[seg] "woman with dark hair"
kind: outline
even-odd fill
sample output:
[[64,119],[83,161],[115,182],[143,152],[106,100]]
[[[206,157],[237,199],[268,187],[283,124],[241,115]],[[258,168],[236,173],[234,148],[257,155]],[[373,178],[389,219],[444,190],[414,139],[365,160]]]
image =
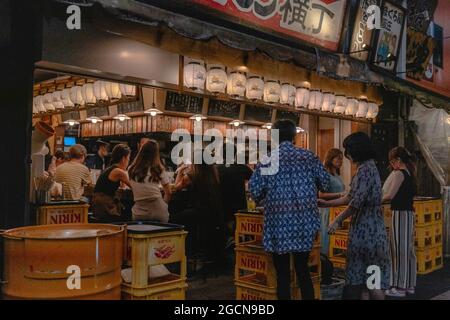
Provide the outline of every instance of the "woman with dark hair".
[[[382,194],[381,183],[378,171],[374,161],[375,153],[372,147],[371,141],[367,134],[360,132],[356,132],[345,138],[343,144],[345,150],[344,155],[357,165],[357,171],[351,182],[350,191],[343,197],[333,200],[319,200],[320,205],[330,207],[348,205],[346,209],[329,225],[329,232],[334,233],[346,218],[351,217],[351,222],[348,237],[346,264],[346,286],[344,290],[343,299],[361,299],[367,297],[367,292],[370,299],[384,299],[384,289],[389,288],[390,259],[388,243],[381,206]],[[374,272],[378,272],[375,278],[381,281],[375,281],[373,288],[368,288],[368,279],[373,282],[370,271],[373,266],[377,267]]]
[[[344,196],[346,194],[344,192],[345,188],[344,184],[340,175],[340,170],[342,166],[343,160],[343,154],[341,150],[333,148],[327,151],[325,158],[324,166],[327,171],[330,175],[330,182],[329,186],[326,190],[326,192],[319,192],[319,198],[326,200],[331,200],[339,198]],[[320,208],[321,220],[321,253],[328,256],[329,246],[329,237],[328,233],[329,219],[329,208]]]
[[397,297],[404,297],[408,294],[414,294],[415,292],[417,266],[414,243],[414,229],[415,215],[413,209],[413,198],[416,192],[415,183],[415,159],[404,147],[395,147],[389,153],[390,165],[393,170],[387,179],[383,187],[383,201],[390,201],[390,205],[392,212],[392,218],[390,232],[390,244],[392,265],[391,272],[391,289],[386,291],[386,295]]
[[92,210],[95,217],[99,219],[113,219],[121,216],[122,207],[120,202],[116,197],[116,192],[122,183],[130,187],[131,187],[126,169],[128,167],[130,156],[130,151],[129,147],[123,144],[117,144],[113,150],[110,165],[99,177],[95,186],[92,203]]
[[[154,140],[149,140],[141,146],[136,158],[133,162],[129,169],[129,173],[131,186],[135,203],[132,209],[133,220],[154,220],[162,222],[168,222],[169,216],[167,202],[170,200],[171,192],[169,184],[170,180],[161,162],[158,143]],[[164,201],[160,189],[160,183],[164,190]]]

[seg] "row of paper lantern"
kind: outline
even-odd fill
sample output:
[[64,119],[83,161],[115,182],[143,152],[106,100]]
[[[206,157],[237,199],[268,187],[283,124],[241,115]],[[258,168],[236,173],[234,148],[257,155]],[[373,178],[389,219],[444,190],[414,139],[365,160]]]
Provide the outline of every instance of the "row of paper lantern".
[[124,96],[128,97],[135,96],[136,92],[136,88],[134,85],[122,84],[98,80],[92,83],[87,83],[81,86],[76,85],[70,88],[59,90],[34,97],[33,102],[33,113],[41,113],[72,107],[96,104],[96,103],[111,100],[116,100],[120,99]]
[[277,80],[268,80],[264,82],[261,76],[251,76],[247,78],[244,72],[237,71],[233,71],[227,74],[223,67],[213,66],[207,72],[205,67],[198,62],[189,62],[184,69],[184,85],[189,88],[194,89],[205,89],[213,93],[226,93],[234,97],[245,97],[252,100],[262,100],[268,103],[278,103],[303,108],[331,112],[364,118],[373,119],[377,116],[379,110],[378,105],[365,99],[348,98],[343,95],[336,95],[332,93],[319,90],[312,90],[302,87],[297,88],[291,84],[287,83],[280,84]]

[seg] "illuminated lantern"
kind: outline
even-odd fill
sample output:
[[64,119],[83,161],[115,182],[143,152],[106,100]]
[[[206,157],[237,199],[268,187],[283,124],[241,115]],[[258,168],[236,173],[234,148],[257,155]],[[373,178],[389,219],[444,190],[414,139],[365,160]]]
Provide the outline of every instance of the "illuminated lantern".
[[322,105],[321,107],[322,111],[329,112],[333,111],[335,102],[335,95],[332,93],[327,92],[323,94],[323,98]]
[[366,115],[366,118],[371,119],[375,119],[378,114],[379,110],[379,108],[377,104],[373,102],[369,102],[368,105],[368,111]]
[[124,84],[119,84],[119,88],[122,95],[128,97],[134,97],[136,94],[136,88],[134,85]]
[[70,90],[70,98],[73,103],[77,106],[80,106],[85,104],[82,94],[82,87],[80,86],[73,86]]
[[57,109],[63,109],[64,107],[64,105],[61,100],[61,91],[54,91],[52,94],[52,103],[55,107]]
[[53,98],[52,93],[46,93],[43,97],[43,103],[46,110],[47,111],[51,111],[56,109],[52,102],[53,100]]
[[298,108],[305,108],[308,106],[310,98],[310,92],[308,88],[300,87],[296,89],[295,107]]
[[335,106],[333,111],[336,113],[341,114],[345,113],[347,105],[347,98],[343,95],[336,95],[336,99]]
[[247,79],[246,84],[246,97],[249,99],[253,100],[262,99],[264,90],[264,81],[258,76],[251,76]]
[[214,93],[225,93],[226,88],[227,84],[227,78],[228,78],[226,73],[221,67],[215,66],[216,67],[211,67],[209,71],[207,72],[206,83],[206,89],[211,92]]
[[95,98],[99,101],[106,101],[108,100],[108,96],[106,92],[106,82],[104,81],[95,81],[93,85],[93,90]]
[[296,88],[290,84],[286,83],[283,83],[281,87],[281,90],[280,103],[293,106],[296,98]]
[[278,81],[272,80],[267,80],[264,86],[264,101],[267,102],[271,103],[275,103],[279,102],[281,93],[281,87]]
[[64,107],[73,107],[74,105],[70,97],[71,90],[70,88],[66,88],[62,90],[61,95],[61,102],[63,103]]
[[184,68],[184,85],[189,88],[195,90],[199,89],[203,89],[205,84],[206,78],[206,71],[205,67],[198,62],[189,62]]
[[105,82],[105,92],[109,99],[113,100],[120,99],[122,95],[120,88],[119,83],[111,82]]
[[46,109],[43,103],[43,96],[39,95],[34,98],[34,105],[35,105],[38,112],[46,112]]
[[93,84],[91,83],[87,83],[82,86],[81,94],[86,105],[87,104],[95,104],[96,102],[96,98],[94,94]]
[[360,99],[358,102],[358,108],[356,113],[356,117],[360,117],[362,118],[366,117],[368,109],[368,104],[366,99]]
[[310,93],[309,103],[308,108],[314,110],[320,110],[321,108],[323,95],[321,91],[317,90],[311,90]]
[[246,86],[246,82],[247,80],[245,74],[241,72],[237,71],[232,71],[228,77],[227,89],[227,93],[235,97],[243,97],[245,94]]
[[358,101],[357,99],[353,97],[349,97],[348,99],[347,97],[347,105],[346,109],[345,114],[346,115],[354,116],[358,110]]

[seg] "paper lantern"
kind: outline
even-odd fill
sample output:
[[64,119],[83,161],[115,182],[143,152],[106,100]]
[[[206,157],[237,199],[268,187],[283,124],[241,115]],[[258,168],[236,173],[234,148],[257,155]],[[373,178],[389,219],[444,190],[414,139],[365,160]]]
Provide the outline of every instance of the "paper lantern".
[[323,98],[322,105],[321,107],[322,111],[329,112],[333,111],[335,102],[335,95],[332,93],[327,92],[323,94]]
[[97,101],[106,101],[108,100],[108,96],[106,92],[106,82],[101,80],[94,82],[93,87],[93,89],[94,95]]
[[281,87],[278,81],[272,80],[267,80],[264,86],[264,101],[267,102],[271,103],[275,103],[279,102],[281,93]]
[[368,109],[368,104],[366,99],[360,99],[358,102],[358,108],[356,113],[356,117],[366,117]]
[[96,102],[96,98],[94,94],[93,84],[91,83],[87,83],[83,85],[82,88],[81,92],[83,100],[84,100],[85,104],[95,104]]
[[298,108],[305,108],[308,106],[310,98],[310,92],[308,88],[300,87],[296,89],[295,107]]
[[322,92],[318,90],[311,90],[310,93],[308,108],[314,110],[320,110],[322,106],[322,102],[323,96]]
[[70,88],[66,88],[62,90],[61,95],[61,102],[63,103],[64,107],[73,107],[74,105],[70,97],[71,90]]
[[358,100],[352,97],[348,97],[350,98],[347,98],[347,105],[345,113],[347,115],[354,116],[358,110]]
[[281,92],[280,99],[280,103],[288,105],[294,105],[296,97],[296,88],[292,85],[287,83],[283,83],[281,86]]
[[52,102],[53,100],[53,98],[52,93],[46,93],[43,97],[43,103],[46,110],[47,111],[51,111],[56,109]]
[[211,92],[214,93],[225,93],[228,78],[226,72],[220,67],[211,67],[209,71],[207,72],[206,89]]
[[245,74],[241,72],[237,71],[232,71],[228,77],[227,89],[227,93],[235,97],[243,97],[245,94],[246,86],[246,82],[247,80]]
[[39,95],[40,96],[36,96],[33,101],[34,102],[33,104],[35,105],[38,112],[46,112],[46,109],[43,103],[43,96]]
[[52,101],[53,107],[54,105],[56,109],[64,109],[64,105],[61,100],[61,92],[63,91],[54,91],[52,94]]
[[252,76],[247,79],[246,84],[246,97],[249,99],[253,100],[262,99],[264,90],[264,81],[258,76]]
[[70,98],[73,103],[77,106],[80,106],[85,104],[82,94],[82,87],[80,86],[73,86],[70,90]]
[[196,90],[199,89],[203,89],[205,84],[206,78],[206,71],[205,67],[198,62],[189,62],[184,68],[184,85],[189,88]]
[[340,114],[341,114],[345,113],[347,105],[347,98],[343,95],[336,95],[335,106],[333,110],[333,112]]
[[122,94],[120,88],[119,83],[111,82],[105,82],[105,91],[108,98],[112,100],[119,99],[121,98]]
[[379,108],[377,104],[373,102],[369,102],[368,105],[368,111],[366,115],[366,118],[371,119],[375,119],[378,114],[379,110]]
[[136,94],[136,88],[134,85],[124,84],[120,83],[122,84],[119,84],[119,88],[122,95],[125,96],[130,97],[134,97]]

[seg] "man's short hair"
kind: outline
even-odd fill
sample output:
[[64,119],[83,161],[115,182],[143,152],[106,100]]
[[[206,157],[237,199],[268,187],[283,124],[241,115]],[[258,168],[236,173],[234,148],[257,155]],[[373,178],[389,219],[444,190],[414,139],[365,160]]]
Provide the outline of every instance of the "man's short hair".
[[69,155],[71,159],[80,159],[84,156],[85,158],[87,155],[87,151],[85,147],[83,145],[79,144],[74,144],[76,145],[71,146],[69,150]]
[[278,129],[279,131],[279,142],[288,141],[292,142],[297,134],[297,130],[296,126],[293,121],[292,121],[288,119],[282,119],[284,120],[279,120],[275,122],[272,128],[273,129]]
[[99,140],[96,141],[96,143],[99,149],[101,146],[109,147],[107,146],[111,145],[107,142],[99,139]]

